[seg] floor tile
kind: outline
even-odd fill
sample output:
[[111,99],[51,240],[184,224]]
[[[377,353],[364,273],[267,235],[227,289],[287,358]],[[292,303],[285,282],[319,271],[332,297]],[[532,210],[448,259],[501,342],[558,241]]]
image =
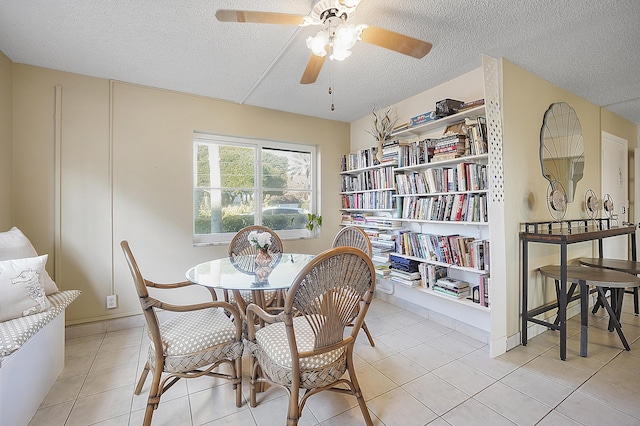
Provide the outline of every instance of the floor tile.
[[555,382],[544,377],[529,370],[522,368],[514,371],[500,380],[500,382],[517,390],[551,407],[555,407],[565,399],[574,389]]
[[211,422],[205,423],[206,426],[256,426],[254,418],[250,410],[246,410],[215,420]]
[[380,342],[397,351],[402,351],[416,346],[422,343],[423,341],[417,339],[407,334],[400,330],[395,330],[395,331],[377,336],[376,338],[376,342]]
[[575,392],[568,397],[565,401],[556,408],[556,411],[586,426],[615,425],[635,425],[639,424],[638,419],[632,417],[580,392]]
[[433,371],[434,374],[468,394],[473,395],[495,383],[496,379],[483,373],[475,368],[456,360]]
[[400,354],[396,354],[392,356],[376,362],[371,365],[393,381],[397,385],[401,385],[415,379],[428,372],[427,370]]
[[65,426],[84,426],[114,418],[129,413],[131,408],[132,393],[128,387],[123,389],[115,389],[81,398],[77,399],[72,409],[68,420]]
[[236,407],[235,402],[235,393],[230,383],[225,385],[213,387],[196,393],[192,393],[188,395],[194,426],[199,425],[248,409],[248,405],[245,401],[241,407]]
[[498,358],[490,358],[484,350],[480,349],[460,358],[459,361],[483,373],[496,379],[500,379],[511,372],[517,369],[520,365]]
[[[622,327],[629,330],[631,352],[624,351],[616,334],[606,331],[607,316],[601,312],[590,317],[588,357],[579,357],[579,320],[570,318],[567,361],[559,361],[558,332],[547,331],[531,339],[527,346],[518,346],[498,357],[490,359],[488,345],[449,327],[446,317],[426,312],[424,317],[375,298],[366,319],[375,334],[376,348],[371,347],[364,333],[360,333],[354,351],[354,364],[373,423],[382,426],[422,424],[437,426],[468,425],[537,424],[543,426],[590,424],[640,424],[640,332],[640,320],[632,313],[632,306],[626,301]],[[147,357],[149,339],[140,316],[94,325],[68,327],[65,368],[31,421],[30,426],[70,426],[74,425],[139,426],[144,415],[151,378],[147,378],[140,395],[132,394]],[[249,408],[248,357],[244,356],[243,405],[235,408],[235,392],[227,381],[206,377],[179,381],[162,396],[152,424],[236,426],[266,426],[283,424],[287,408],[287,395],[282,389],[272,386],[257,395],[258,407]],[[321,391],[308,399],[300,426],[362,424],[362,414],[354,396]]]
[[557,412],[557,411],[553,410],[538,423],[537,426],[580,426],[580,423],[577,422]]
[[427,343],[425,343],[400,353],[405,357],[419,365],[427,371],[431,371],[453,361],[455,359],[450,355],[445,353],[435,348]]
[[456,407],[441,417],[452,426],[466,426],[470,425],[479,426],[501,426],[514,425],[514,423],[487,407],[474,399],[470,399]]
[[438,415],[443,414],[470,398],[470,396],[461,390],[432,373],[430,373],[402,386],[403,389]]
[[386,393],[367,402],[368,408],[387,426],[397,425],[408,426],[421,426],[437,418],[436,414],[400,387]]
[[444,335],[430,341],[428,344],[439,350],[450,355],[452,357],[456,359],[475,351],[477,348],[467,343],[463,342],[448,335]]
[[403,332],[421,342],[426,342],[442,335],[445,334],[442,330],[432,327],[423,321],[418,323],[412,324],[402,329]]
[[[171,426],[180,425],[189,426],[193,425],[190,410],[189,399],[186,395],[180,398],[161,402],[156,410],[154,410],[152,421],[152,426]],[[143,422],[146,409],[144,409],[131,412],[130,423],[132,425],[141,425]]]
[[27,426],[65,426],[70,412],[75,401],[73,401],[38,409]]
[[590,378],[585,384],[580,387],[578,391],[587,395],[640,420],[640,393],[629,390],[611,383],[602,381],[595,378]]
[[518,391],[499,382],[497,382],[475,395],[474,399],[480,402],[518,425],[529,425],[533,426],[550,412],[552,408]]
[[564,385],[573,389],[576,389],[590,377],[590,374],[572,367],[563,361],[542,357],[538,357],[521,367],[532,372],[543,376],[554,382]]

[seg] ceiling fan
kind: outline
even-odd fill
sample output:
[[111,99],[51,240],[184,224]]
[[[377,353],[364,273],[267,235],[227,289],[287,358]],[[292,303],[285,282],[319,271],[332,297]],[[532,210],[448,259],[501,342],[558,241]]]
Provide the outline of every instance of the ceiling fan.
[[306,42],[312,53],[301,78],[300,84],[309,84],[315,82],[328,55],[330,59],[343,60],[351,54],[350,50],[358,40],[401,53],[419,59],[423,58],[433,48],[431,43],[385,29],[365,24],[354,25],[349,22],[361,0],[315,0],[311,13],[307,16],[270,12],[235,10],[229,10],[221,9],[216,12],[216,18],[222,22],[260,23],[303,26],[318,25],[324,27],[313,37],[308,37]]

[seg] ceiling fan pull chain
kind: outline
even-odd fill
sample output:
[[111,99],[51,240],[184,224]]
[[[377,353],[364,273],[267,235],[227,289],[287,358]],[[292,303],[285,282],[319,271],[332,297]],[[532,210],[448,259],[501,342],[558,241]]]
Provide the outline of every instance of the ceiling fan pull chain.
[[334,79],[333,66],[331,62],[330,62],[329,66],[330,76],[330,82],[329,86],[328,91],[331,97],[331,108],[330,106],[331,111],[335,111],[334,100],[334,96],[333,92],[334,92],[333,88],[334,84]]

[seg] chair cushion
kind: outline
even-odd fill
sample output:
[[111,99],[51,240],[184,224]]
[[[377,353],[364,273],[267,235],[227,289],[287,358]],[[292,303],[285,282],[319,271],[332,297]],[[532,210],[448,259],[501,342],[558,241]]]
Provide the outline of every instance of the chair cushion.
[[[179,314],[160,325],[160,333],[162,337],[165,359],[164,371],[173,372],[179,372],[190,371],[215,362],[220,359],[233,359],[242,354],[243,346],[242,341],[236,341],[236,326],[225,314],[223,310],[215,308],[211,308]],[[150,365],[153,366],[155,355],[153,343],[151,343],[148,358]]]
[[209,347],[234,340],[236,327],[226,315],[222,309],[210,308],[184,313],[170,319],[160,325],[160,331],[166,356],[188,355]]
[[[278,322],[262,328],[256,332],[256,342],[268,357],[276,363],[284,367],[291,368],[292,363],[292,359],[284,323]],[[315,336],[310,326],[304,316],[294,317],[293,322],[298,352],[313,351]],[[302,370],[309,369],[317,369],[330,364],[334,362],[342,356],[345,349],[341,348],[333,351],[300,359],[300,367]]]
[[50,303],[51,308],[40,313],[18,318],[0,323],[0,358],[18,350],[30,337],[34,335],[60,313],[82,293],[78,290],[62,290],[47,297]]

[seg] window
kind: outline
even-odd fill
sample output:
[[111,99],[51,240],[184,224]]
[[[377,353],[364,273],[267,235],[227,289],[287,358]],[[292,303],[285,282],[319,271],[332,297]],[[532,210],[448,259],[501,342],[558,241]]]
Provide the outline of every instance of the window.
[[246,226],[257,224],[266,226],[277,231],[281,238],[292,238],[306,236],[307,213],[315,213],[316,203],[315,174],[316,154],[314,146],[279,142],[243,139],[234,137],[200,134],[194,134],[194,243],[209,243],[228,242],[235,233]]

